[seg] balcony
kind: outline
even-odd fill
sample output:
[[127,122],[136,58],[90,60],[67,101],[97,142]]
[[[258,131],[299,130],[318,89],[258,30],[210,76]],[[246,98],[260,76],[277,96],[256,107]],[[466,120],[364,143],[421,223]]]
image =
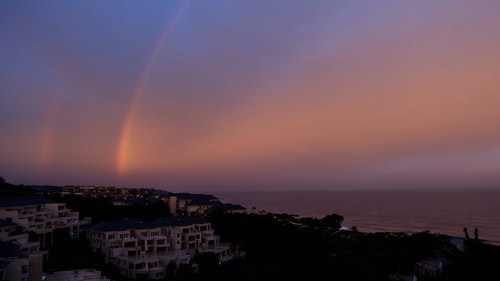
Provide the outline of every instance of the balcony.
[[131,263],[156,263],[160,262],[160,258],[159,255],[154,254],[150,253],[141,252],[137,255],[127,256],[120,256],[116,257],[117,259]]
[[137,247],[136,242],[135,240],[131,241],[123,241],[123,247],[128,248],[132,248]]
[[161,279],[165,277],[165,267],[161,266],[162,267],[158,267],[139,269],[135,269],[137,270],[132,269],[133,273],[134,271],[137,279],[145,279],[149,280],[156,279]]
[[159,239],[157,240],[156,241],[156,245],[163,245],[167,244],[166,241],[166,239]]

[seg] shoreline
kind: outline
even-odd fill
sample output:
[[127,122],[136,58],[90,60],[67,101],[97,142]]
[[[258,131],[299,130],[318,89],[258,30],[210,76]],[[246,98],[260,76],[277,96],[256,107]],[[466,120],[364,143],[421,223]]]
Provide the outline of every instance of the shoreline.
[[457,192],[441,190],[435,191],[430,190],[392,191],[385,192],[372,190],[366,191],[336,191],[307,192],[299,191],[281,192],[271,191],[259,192],[255,191],[243,192],[237,191],[212,193],[222,201],[230,202],[243,205],[250,211],[257,212],[261,211],[293,214],[304,217],[320,218],[326,215],[336,213],[345,217],[344,225],[351,227],[356,226],[362,231],[370,232],[393,231],[407,231],[416,232],[428,230],[452,236],[463,237],[462,227],[466,226],[473,230],[477,226],[480,230],[479,238],[491,244],[500,245],[500,191],[492,189],[479,189],[477,190],[461,190]]

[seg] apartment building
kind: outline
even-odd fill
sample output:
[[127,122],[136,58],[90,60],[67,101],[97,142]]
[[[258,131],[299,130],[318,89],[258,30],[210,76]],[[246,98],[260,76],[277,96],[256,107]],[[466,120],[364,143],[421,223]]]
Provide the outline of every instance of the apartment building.
[[0,219],[0,280],[18,280],[37,281],[41,280],[42,275],[43,261],[47,254],[47,251],[40,251],[40,242],[30,242],[28,238],[28,233],[22,231],[22,227],[16,224]]
[[168,205],[171,213],[175,215],[178,214],[180,215],[195,216],[205,215],[214,210],[221,210],[228,213],[242,213],[246,212],[246,208],[238,204],[224,203],[220,201],[212,195],[204,194],[180,193],[172,193],[167,196],[162,198]]
[[71,270],[52,272],[48,273],[44,273],[41,280],[48,281],[79,281],[83,280],[90,281],[111,281],[107,277],[103,276],[101,272],[97,270],[93,269],[79,269],[75,270]]
[[239,256],[241,253],[232,253],[230,245],[219,242],[219,236],[215,235],[210,223],[196,217],[176,217],[160,218],[147,222],[131,219],[108,222],[101,222],[89,228],[87,236],[94,251],[104,254],[106,262],[110,262],[119,268],[121,274],[133,279],[145,278],[150,279],[160,279],[165,277],[167,265],[172,264],[178,265],[183,264],[190,264],[196,253],[209,252],[217,254],[220,262],[226,262]]
[[24,232],[31,232],[35,233],[42,247],[46,247],[52,245],[53,241],[53,231],[56,229],[67,229],[72,237],[78,237],[90,226],[91,220],[90,218],[79,219],[79,212],[73,212],[66,207],[64,203],[58,203],[38,197],[4,197],[0,199],[0,218],[8,222],[14,223],[22,227]]

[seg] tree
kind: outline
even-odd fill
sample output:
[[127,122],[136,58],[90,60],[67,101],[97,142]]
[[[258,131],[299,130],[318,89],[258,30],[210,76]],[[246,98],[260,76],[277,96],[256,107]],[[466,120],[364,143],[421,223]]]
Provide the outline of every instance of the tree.
[[469,240],[470,238],[467,227],[464,227],[463,229],[465,236],[466,240]]
[[212,252],[207,252],[203,253],[197,253],[194,258],[194,262],[195,262],[199,265],[199,269],[200,273],[212,273],[216,271],[219,266],[219,260],[218,255]]
[[336,214],[329,214],[331,215],[326,215],[325,217],[321,219],[321,226],[327,228],[327,227],[332,228],[336,230],[340,229],[341,226],[344,220],[344,217],[340,215]]

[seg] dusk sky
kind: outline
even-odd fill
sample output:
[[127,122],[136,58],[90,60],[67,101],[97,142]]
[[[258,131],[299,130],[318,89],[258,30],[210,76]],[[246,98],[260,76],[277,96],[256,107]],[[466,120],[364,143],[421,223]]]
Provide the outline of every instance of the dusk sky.
[[225,190],[384,188],[461,188],[500,187],[500,1],[473,0],[425,1],[293,1],[289,0],[225,1],[0,1],[0,175],[13,184],[92,185],[159,188],[176,191]]

